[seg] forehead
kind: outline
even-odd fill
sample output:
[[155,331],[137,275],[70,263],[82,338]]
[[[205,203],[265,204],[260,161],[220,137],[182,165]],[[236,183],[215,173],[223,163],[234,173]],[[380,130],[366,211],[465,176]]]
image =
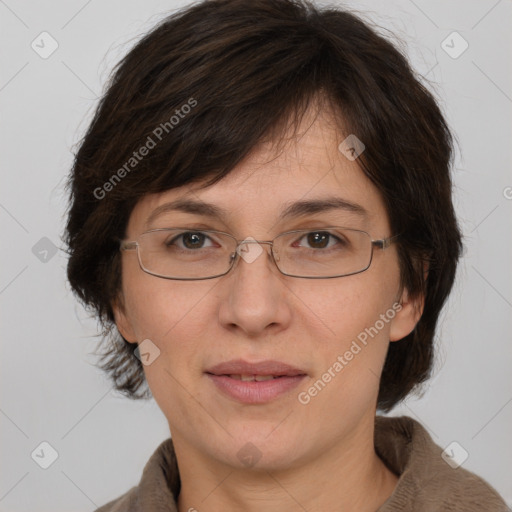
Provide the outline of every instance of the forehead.
[[202,182],[188,185],[144,197],[135,207],[130,218],[128,233],[139,233],[154,226],[154,222],[176,219],[209,218],[221,223],[224,228],[233,230],[253,228],[264,231],[298,219],[312,218],[317,219],[329,212],[328,217],[334,220],[356,223],[355,227],[384,230],[388,227],[385,207],[379,192],[362,171],[356,160],[350,160],[337,148],[348,135],[340,134],[329,117],[320,113],[314,117],[305,115],[295,137],[282,139],[279,148],[272,142],[260,144],[222,180],[206,188],[201,188]]

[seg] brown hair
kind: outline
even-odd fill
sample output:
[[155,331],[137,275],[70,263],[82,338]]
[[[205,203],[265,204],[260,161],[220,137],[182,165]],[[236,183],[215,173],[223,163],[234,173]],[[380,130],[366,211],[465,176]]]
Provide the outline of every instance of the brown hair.
[[[413,298],[425,294],[424,311],[413,332],[399,342],[391,343],[381,378],[378,407],[387,411],[429,376],[433,358],[433,340],[440,311],[452,287],[462,244],[451,198],[452,137],[436,101],[419,80],[400,51],[360,18],[339,8],[320,8],[302,0],[212,0],[199,2],[164,19],[118,63],[77,153],[69,180],[70,206],[65,236],[69,254],[68,277],[75,294],[101,319],[106,346],[99,365],[112,376],[116,389],[133,398],[150,397],[141,362],[133,354],[135,346],[123,339],[115,327],[112,306],[120,291],[121,275],[119,244],[133,208],[143,195],[160,192],[208,178],[210,186],[225,176],[263,139],[278,140],[285,120],[292,120],[295,127],[314,98],[324,97],[341,125],[361,139],[367,148],[357,161],[384,198],[392,232],[401,234],[397,241],[402,284]],[[428,261],[429,273],[424,280],[423,263]]]

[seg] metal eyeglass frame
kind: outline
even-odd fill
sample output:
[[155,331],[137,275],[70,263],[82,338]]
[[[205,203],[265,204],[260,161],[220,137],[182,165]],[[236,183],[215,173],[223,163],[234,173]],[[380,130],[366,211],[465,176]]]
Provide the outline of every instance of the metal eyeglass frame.
[[[370,267],[373,260],[373,248],[377,247],[383,250],[389,247],[399,235],[394,235],[383,239],[373,240],[368,232],[362,230],[340,226],[330,226],[313,229],[305,229],[288,231],[277,235],[274,239],[269,241],[251,240],[245,240],[239,241],[236,237],[229,233],[215,230],[188,228],[160,228],[149,230],[139,235],[136,240],[131,241],[125,240],[119,240],[121,251],[137,250],[137,256],[140,268],[146,273],[163,279],[178,280],[203,280],[221,277],[229,273],[234,267],[239,255],[239,248],[244,244],[253,243],[271,245],[270,255],[274,264],[280,273],[286,276],[307,279],[329,279],[349,276],[364,272]],[[235,250],[231,255],[231,264],[226,272],[212,276],[196,278],[170,277],[158,274],[150,271],[143,266],[140,256],[138,238],[146,233],[172,230],[175,229],[192,232],[209,233],[217,233],[226,235],[235,240],[237,244]],[[333,229],[341,229],[360,232],[366,234],[371,242],[371,251],[369,263],[364,269],[346,274],[331,276],[300,276],[283,272],[279,267],[276,261],[273,249],[274,240],[281,236],[293,233],[306,233]]]

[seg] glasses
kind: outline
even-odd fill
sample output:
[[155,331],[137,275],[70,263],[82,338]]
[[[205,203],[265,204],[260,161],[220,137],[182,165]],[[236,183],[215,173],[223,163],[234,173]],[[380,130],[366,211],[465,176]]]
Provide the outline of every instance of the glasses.
[[225,275],[232,269],[239,255],[248,263],[254,261],[263,251],[260,244],[270,245],[272,259],[280,272],[287,276],[300,278],[321,279],[342,277],[363,272],[369,268],[372,261],[374,248],[386,249],[398,235],[374,241],[366,231],[342,227],[325,227],[327,228],[289,231],[279,235],[271,241],[257,241],[250,237],[240,242],[231,234],[214,230],[198,230],[190,228],[176,228],[154,229],[141,234],[135,241],[120,240],[120,250],[124,251],[137,250],[139,265],[144,272],[161,278],[180,280],[198,280],[209,279]]

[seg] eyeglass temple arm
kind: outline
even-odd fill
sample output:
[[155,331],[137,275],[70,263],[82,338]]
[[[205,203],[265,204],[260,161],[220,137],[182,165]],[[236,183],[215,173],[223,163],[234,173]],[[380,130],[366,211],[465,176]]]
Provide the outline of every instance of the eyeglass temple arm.
[[125,241],[121,240],[120,243],[120,249],[123,250],[132,250],[136,249],[137,245],[137,242],[135,241]]
[[372,245],[374,245],[382,249],[384,249],[388,248],[399,235],[394,235],[394,236],[384,239],[376,240],[372,240]]

